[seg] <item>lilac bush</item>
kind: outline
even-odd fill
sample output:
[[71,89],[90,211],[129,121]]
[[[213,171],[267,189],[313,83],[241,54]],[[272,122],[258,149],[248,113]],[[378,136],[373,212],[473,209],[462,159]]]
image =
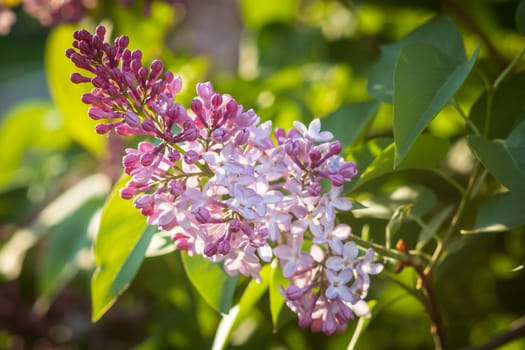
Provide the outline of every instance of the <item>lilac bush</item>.
[[70,80],[75,83],[92,83],[92,92],[82,95],[82,101],[90,106],[88,115],[100,123],[95,127],[98,134],[115,133],[124,137],[141,135],[144,139],[137,147],[127,149],[122,161],[125,173],[131,178],[120,192],[122,198],[133,201],[134,205],[147,219],[148,224],[170,232],[176,248],[190,255],[201,255],[214,262],[221,262],[229,275],[241,274],[260,280],[261,265],[277,258],[289,285],[280,289],[288,306],[299,316],[299,326],[328,334],[344,329],[355,316],[367,316],[370,312],[365,301],[370,283],[369,276],[381,272],[383,265],[374,262],[374,251],[369,249],[361,256],[353,240],[350,226],[337,223],[337,212],[352,210],[352,203],[342,196],[344,184],[357,176],[356,163],[347,161],[340,155],[342,146],[329,131],[321,131],[320,119],[315,119],[307,126],[297,120],[289,131],[278,128],[272,131],[271,121],[262,122],[253,109],[246,109],[230,95],[217,93],[210,82],[199,83],[196,87],[197,95],[186,108],[175,100],[182,87],[182,79],[164,69],[162,62],[156,59],[149,65],[143,64],[141,51],[128,49],[129,39],[125,36],[116,37],[113,45],[104,41],[106,30],[100,25],[93,35],[85,30],[75,32],[73,46],[66,53],[73,63],[86,73],[73,73]]

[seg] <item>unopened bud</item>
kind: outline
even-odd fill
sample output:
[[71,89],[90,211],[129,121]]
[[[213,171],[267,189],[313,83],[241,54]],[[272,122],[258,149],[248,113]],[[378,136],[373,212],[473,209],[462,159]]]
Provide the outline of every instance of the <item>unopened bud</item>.
[[78,73],[72,73],[70,77],[71,82],[75,83],[75,84],[91,82],[91,78],[86,77]]
[[155,159],[155,154],[152,152],[147,152],[149,153],[145,153],[140,156],[140,163],[145,167],[147,167],[151,165]]
[[234,142],[236,146],[238,146],[246,144],[249,138],[249,131],[246,129],[241,129],[237,134]]
[[316,148],[315,148],[311,150],[308,155],[311,163],[315,165],[317,163],[321,160],[322,156],[321,152]]
[[335,141],[331,143],[330,142],[329,149],[329,153],[333,155],[336,155],[340,153],[342,148],[340,141]]
[[106,124],[97,124],[95,128],[96,133],[101,134],[106,134],[113,128]]
[[140,119],[137,114],[131,111],[128,111],[125,116],[125,122],[130,126],[136,128],[141,128],[141,123]]
[[220,94],[216,93],[214,93],[211,98],[211,103],[214,108],[218,108],[222,103],[222,96]]
[[191,165],[192,164],[196,163],[200,158],[200,156],[196,151],[190,150],[184,154],[183,158],[186,163]]
[[212,131],[211,136],[212,140],[218,143],[223,143],[229,140],[230,136],[231,136],[230,132],[226,129],[222,128],[219,128]]
[[121,198],[126,199],[132,199],[135,193],[135,191],[131,188],[127,187],[120,189],[120,194]]
[[205,101],[209,101],[213,93],[213,88],[211,83],[210,82],[207,82],[203,83],[198,83],[196,87],[197,94]]

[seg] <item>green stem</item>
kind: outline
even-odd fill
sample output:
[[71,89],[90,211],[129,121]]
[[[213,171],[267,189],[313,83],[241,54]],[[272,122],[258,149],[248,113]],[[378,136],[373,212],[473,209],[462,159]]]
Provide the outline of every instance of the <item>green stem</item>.
[[366,249],[371,248],[375,250],[375,252],[384,257],[392,259],[396,261],[403,261],[407,260],[406,254],[405,254],[393,249],[387,249],[383,246],[372,242],[366,241],[354,235],[350,235],[349,239],[353,241],[361,247]]
[[431,260],[425,270],[425,274],[429,274],[431,270],[435,265],[438,261],[442,253],[453,233],[459,230],[459,227],[468,203],[472,196],[473,191],[476,186],[478,190],[480,185],[474,185],[478,183],[480,165],[479,161],[476,161],[471,177],[468,184],[467,188],[463,194],[459,204],[448,228],[443,237],[442,244],[438,245],[434,251]]
[[383,271],[382,273],[378,275],[381,279],[381,277],[390,281],[394,283],[415,298],[424,305],[425,305],[426,301],[424,296],[421,292],[414,288],[400,281],[391,274],[386,271]]
[[[214,175],[213,173],[205,163],[204,165],[198,162],[195,162],[193,165],[197,166],[202,172],[202,175],[210,178]],[[184,155],[185,152],[178,144],[174,143],[170,143],[169,145],[174,148],[182,155]]]
[[518,53],[511,62],[497,78],[493,84],[492,86],[494,90],[497,89],[500,84],[507,75],[511,72],[514,67],[521,59],[525,54],[525,48]]
[[453,98],[450,102],[455,109],[457,110],[460,115],[465,121],[467,125],[474,133],[475,134],[481,136],[481,133],[477,127],[470,119],[463,110],[457,102],[455,98]]
[[491,117],[493,105],[494,95],[494,90],[491,84],[487,81],[484,83],[486,84],[487,92],[487,102],[485,114],[484,129],[483,135],[484,137],[488,137],[491,125]]
[[348,345],[347,350],[354,350],[360,335],[363,329],[365,319],[364,317],[360,317],[357,324],[352,337]]
[[389,226],[387,225],[386,229],[385,230],[385,249],[387,250],[391,250],[391,231]]

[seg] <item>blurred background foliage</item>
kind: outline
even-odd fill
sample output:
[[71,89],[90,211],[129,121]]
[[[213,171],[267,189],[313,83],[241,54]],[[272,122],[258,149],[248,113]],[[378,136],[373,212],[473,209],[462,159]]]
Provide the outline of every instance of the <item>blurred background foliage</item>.
[[[286,129],[296,120],[308,122],[315,117],[325,118],[325,126],[345,141],[349,159],[357,159],[361,174],[392,141],[392,105],[371,99],[366,83],[383,45],[394,43],[438,14],[448,16],[459,29],[469,58],[479,43],[482,47],[473,71],[456,96],[458,104],[476,120],[488,101],[475,101],[525,45],[514,21],[518,1],[504,0],[359,0],[281,0],[153,1],[146,15],[143,1],[133,1],[129,7],[115,0],[98,2],[79,23],[44,27],[14,2],[3,2],[12,7],[18,17],[9,34],[0,38],[0,348],[26,349],[209,349],[221,318],[193,289],[177,252],[146,259],[129,289],[99,322],[91,325],[89,283],[94,267],[91,245],[100,208],[119,175],[122,140],[97,136],[80,97],[87,87],[69,84],[69,74],[75,69],[63,54],[71,44],[73,30],[82,27],[90,29],[103,22],[114,36],[128,34],[132,48],[141,48],[147,61],[160,57],[169,69],[183,77],[184,89],[178,100],[187,104],[192,98],[196,81],[212,80],[216,90],[229,93],[245,106],[253,107],[262,118]],[[525,276],[522,267],[525,260],[525,237],[522,223],[490,233],[463,235],[455,239],[443,264],[436,270],[435,284],[450,346],[455,349],[489,340],[525,312]],[[401,203],[414,205],[410,214],[438,227],[461,198],[456,188],[438,174],[408,166],[365,178],[352,185],[352,197],[370,207],[345,218],[357,233],[369,230],[372,239],[381,243],[388,220]],[[374,299],[373,316],[359,340],[357,349],[432,349],[428,317],[417,300],[392,280],[414,285],[417,276],[408,268],[391,279],[388,273],[375,279],[369,299]],[[273,329],[267,298],[262,298],[233,333],[229,349],[346,349],[355,323],[344,333],[328,337],[298,328],[295,318],[285,314]],[[452,107],[445,107],[429,125],[428,132],[446,142],[427,140],[433,146],[426,163],[437,165],[459,186],[465,187],[475,162],[464,140],[465,122]],[[493,138],[506,138],[510,131],[499,118],[512,118],[524,111],[525,83],[522,74],[511,75],[492,102],[508,110],[494,117]],[[411,248],[417,245],[420,226],[408,219],[396,238],[403,238]],[[475,230],[480,203],[468,208],[463,227]],[[482,203],[499,185],[490,175],[479,197]],[[340,121],[349,113],[363,116],[356,125]],[[524,349],[524,339],[508,343],[503,349]],[[513,71],[523,70],[520,62]]]

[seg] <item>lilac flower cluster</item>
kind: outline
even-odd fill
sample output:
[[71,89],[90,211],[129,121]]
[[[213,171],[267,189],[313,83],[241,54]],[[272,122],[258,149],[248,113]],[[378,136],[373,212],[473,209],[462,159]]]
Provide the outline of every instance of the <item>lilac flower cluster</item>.
[[96,128],[98,133],[115,132],[120,135],[148,135],[157,141],[142,141],[136,149],[127,149],[123,161],[125,172],[132,178],[121,191],[122,198],[131,199],[150,224],[172,233],[175,246],[189,254],[198,254],[217,262],[222,261],[227,272],[232,275],[239,273],[258,279],[262,263],[277,258],[290,285],[282,291],[289,307],[298,314],[301,326],[330,334],[345,327],[355,314],[362,316],[368,314],[367,304],[363,300],[369,288],[369,275],[379,273],[383,266],[373,262],[374,253],[371,249],[363,256],[358,256],[357,246],[349,240],[351,228],[344,224],[336,225],[336,211],[352,209],[351,203],[341,196],[344,183],[356,176],[356,165],[341,158],[341,143],[332,139],[332,133],[320,130],[320,119],[315,119],[307,126],[297,121],[289,132],[279,128],[272,133],[271,121],[262,122],[253,109],[245,110],[232,96],[216,93],[210,82],[197,84],[195,96],[188,109],[175,101],[182,81],[169,72],[163,72],[162,62],[155,60],[148,66],[143,66],[141,51],[127,49],[129,39],[124,36],[116,38],[113,45],[104,42],[105,29],[99,25],[94,35],[84,30],[75,32],[73,47],[65,52],[76,66],[89,72],[89,77],[75,72],[70,79],[75,83],[91,82],[95,88],[81,99],[90,106],[89,116],[100,122]]

